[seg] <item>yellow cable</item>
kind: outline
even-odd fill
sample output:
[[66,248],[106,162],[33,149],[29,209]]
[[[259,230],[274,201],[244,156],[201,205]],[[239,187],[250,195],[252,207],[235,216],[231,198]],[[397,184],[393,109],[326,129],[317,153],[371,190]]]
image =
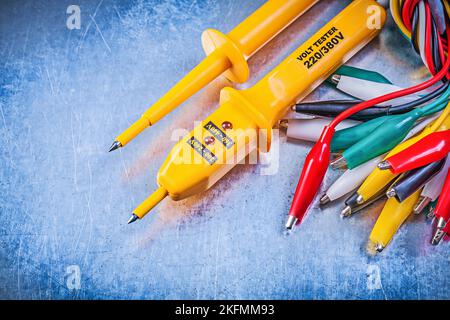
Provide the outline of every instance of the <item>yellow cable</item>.
[[401,12],[400,13],[401,6],[401,2],[398,0],[390,0],[390,8],[392,16],[395,22],[401,31],[407,38],[411,39],[411,33],[406,27],[403,22]]
[[443,1],[445,8],[447,12],[447,15],[450,16],[450,3],[447,1]]
[[442,113],[436,121],[432,124],[431,128],[430,128],[433,132],[438,130],[445,120],[450,114],[450,101]]
[[378,251],[382,251],[392,239],[399,228],[413,211],[413,209],[420,196],[422,188],[420,189],[402,202],[400,204],[394,197],[389,199],[388,199],[382,211],[377,220],[369,237],[369,249],[374,247]]

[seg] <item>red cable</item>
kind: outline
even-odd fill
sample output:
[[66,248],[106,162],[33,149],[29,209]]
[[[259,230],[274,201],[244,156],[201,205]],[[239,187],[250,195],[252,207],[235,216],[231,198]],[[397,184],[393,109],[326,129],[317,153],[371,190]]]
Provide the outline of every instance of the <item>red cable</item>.
[[404,23],[406,28],[411,32],[412,30],[412,26],[411,17],[413,16],[414,10],[417,5],[419,1],[420,0],[405,0],[405,3],[403,7],[402,14],[402,19]]
[[409,17],[412,17],[414,13],[414,11],[416,7],[419,3],[422,0],[415,0],[411,2],[409,9]]
[[411,31],[412,27],[410,19],[409,8],[410,8],[411,0],[405,0],[403,6],[402,11],[401,13],[403,22],[406,28],[410,31]]
[[391,172],[395,174],[399,174],[408,171],[425,166],[433,162],[439,161],[446,157],[450,150],[450,130],[446,130],[444,131],[434,132],[398,153],[387,158],[385,161],[389,164]]
[[[430,79],[422,83],[412,87],[393,92],[358,104],[339,114],[329,125],[329,127],[335,129],[338,124],[345,119],[354,114],[360,111],[373,106],[381,103],[387,101],[415,93],[423,90],[431,86],[441,80],[447,73],[450,67],[450,58],[447,52],[447,59],[442,69],[435,75]],[[450,42],[450,26],[447,26],[447,38]]]
[[435,216],[438,218],[442,218],[447,222],[445,227],[444,229],[445,231],[449,231],[448,225],[450,225],[448,222],[450,219],[450,170],[449,170],[440,196],[438,202],[438,203],[434,211]]

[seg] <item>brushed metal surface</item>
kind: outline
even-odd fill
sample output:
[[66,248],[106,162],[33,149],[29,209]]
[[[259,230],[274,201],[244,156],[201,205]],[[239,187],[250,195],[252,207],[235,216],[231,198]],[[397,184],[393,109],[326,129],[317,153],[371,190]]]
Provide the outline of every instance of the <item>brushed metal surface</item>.
[[[281,136],[279,167],[275,175],[262,175],[262,165],[240,165],[209,191],[180,202],[165,200],[145,219],[130,225],[125,224],[132,209],[156,187],[155,176],[173,143],[172,134],[175,129],[190,129],[215,108],[220,89],[229,83],[223,79],[218,79],[156,125],[143,133],[122,150],[107,154],[113,139],[203,57],[200,42],[201,31],[210,26],[227,32],[264,2],[231,0],[165,1],[148,0],[122,1],[75,1],[81,10],[81,30],[66,28],[68,1],[2,1],[0,5],[0,195],[0,298],[63,299],[97,298],[202,299],[409,299],[450,298],[448,242],[436,247],[429,246],[431,228],[422,216],[409,219],[382,254],[375,257],[368,256],[364,247],[380,207],[371,209],[348,220],[339,219],[340,202],[322,209],[314,206],[304,224],[288,237],[283,234],[283,227],[304,158],[311,144],[288,141]],[[390,20],[382,34],[349,63],[379,71],[397,84],[404,86],[416,83],[425,77],[420,60]],[[323,0],[251,59],[252,78],[244,87],[256,82],[350,1]],[[339,96],[330,87],[322,86],[309,98],[323,98]],[[337,172],[329,171],[326,186],[336,178]]]

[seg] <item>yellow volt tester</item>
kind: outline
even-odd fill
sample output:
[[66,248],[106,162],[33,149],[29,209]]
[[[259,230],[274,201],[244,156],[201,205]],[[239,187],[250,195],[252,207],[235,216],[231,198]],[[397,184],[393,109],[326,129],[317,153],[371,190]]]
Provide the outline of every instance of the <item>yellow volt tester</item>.
[[251,88],[244,90],[238,90],[228,87],[221,90],[219,108],[208,117],[198,126],[176,144],[158,172],[157,181],[159,188],[133,211],[129,223],[141,218],[168,195],[174,200],[180,200],[208,189],[213,185],[251,152],[258,149],[264,152],[270,148],[272,128],[286,112],[289,107],[297,101],[304,98],[318,86],[338,68],[360,50],[378,34],[385,22],[386,14],[383,7],[374,0],[355,0],[308,40],[298,48],[279,65]]

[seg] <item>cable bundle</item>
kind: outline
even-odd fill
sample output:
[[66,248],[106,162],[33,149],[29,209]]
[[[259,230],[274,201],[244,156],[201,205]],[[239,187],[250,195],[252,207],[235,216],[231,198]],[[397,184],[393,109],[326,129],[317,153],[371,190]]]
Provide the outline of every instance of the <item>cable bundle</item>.
[[425,1],[417,0],[391,0],[391,13],[396,23],[403,34],[406,37],[411,41],[415,50],[421,57],[425,65],[434,76],[442,67],[445,60],[445,52],[447,52],[448,42],[444,35],[447,21],[450,10],[450,6],[447,0],[429,0]]
[[[296,104],[294,111],[321,117],[331,117],[325,120],[300,120],[304,122],[312,121],[323,130],[322,135],[311,138],[309,133],[307,140],[317,141],[307,158],[297,187],[286,227],[292,229],[292,221],[299,223],[310,205],[326,172],[330,157],[334,155],[331,166],[335,168],[348,168],[345,172],[327,191],[319,200],[322,205],[351,193],[341,214],[344,218],[348,217],[381,198],[388,199],[370,235],[369,247],[379,252],[383,250],[401,225],[411,213],[427,212],[427,217],[436,216],[437,222],[431,244],[438,244],[450,228],[450,155],[450,113],[449,60],[450,24],[450,6],[447,0],[391,0],[390,4],[392,16],[401,31],[421,58],[432,77],[423,83],[406,89],[399,88],[382,76],[360,69],[340,68],[328,81],[354,99]],[[283,124],[298,137],[303,137],[295,128],[297,123],[290,121]],[[349,122],[345,119],[359,120],[363,122]],[[426,88],[433,88],[427,93],[422,93]]]

